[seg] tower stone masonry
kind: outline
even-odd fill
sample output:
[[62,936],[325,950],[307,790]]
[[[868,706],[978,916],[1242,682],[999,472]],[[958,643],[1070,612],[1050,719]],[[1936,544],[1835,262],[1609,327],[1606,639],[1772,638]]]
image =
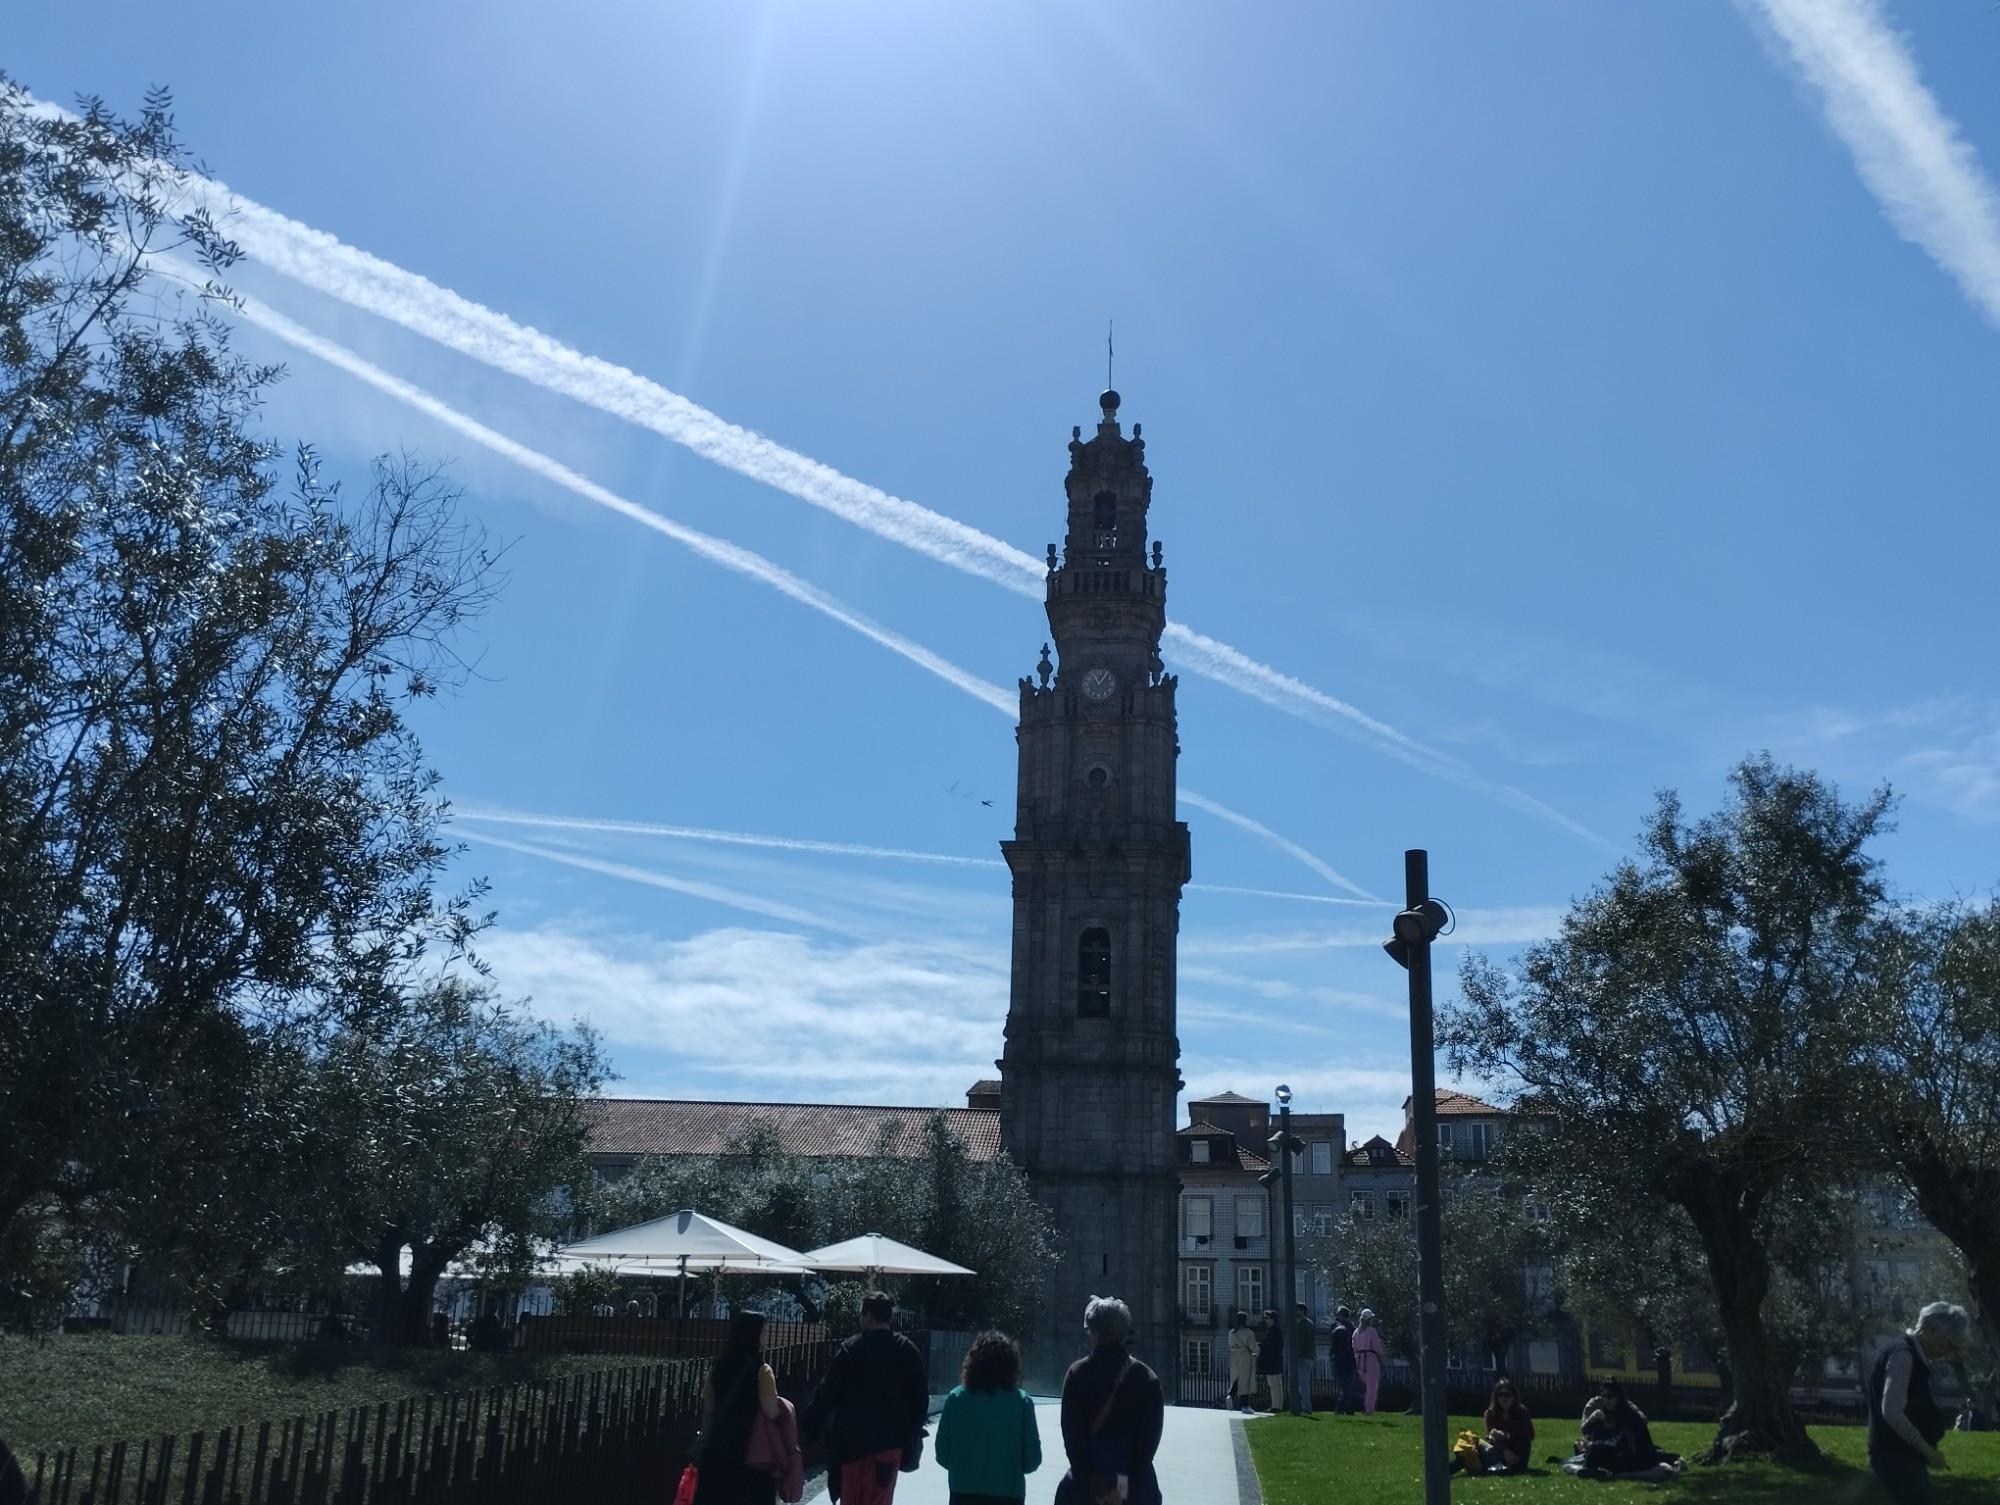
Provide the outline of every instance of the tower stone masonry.
[[1021,679],[1016,827],[1001,849],[1013,876],[1011,1002],[1001,1067],[1001,1141],[1053,1214],[1066,1248],[1045,1284],[1040,1318],[1026,1345],[1030,1384],[1049,1387],[1087,1346],[1081,1319],[1089,1295],[1118,1295],[1135,1313],[1134,1350],[1178,1393],[1176,1097],[1180,1088],[1176,1023],[1176,957],[1180,895],[1189,875],[1189,830],[1176,817],[1176,681],[1160,665],[1166,578],[1160,545],[1148,549],[1147,517],[1152,485],[1137,424],[1128,440],[1118,425],[1119,394],[1107,390],[1094,437],[1073,433],[1067,482],[1068,528],[1060,559],[1050,545],[1046,608],[1056,661],[1045,650],[1035,677]]

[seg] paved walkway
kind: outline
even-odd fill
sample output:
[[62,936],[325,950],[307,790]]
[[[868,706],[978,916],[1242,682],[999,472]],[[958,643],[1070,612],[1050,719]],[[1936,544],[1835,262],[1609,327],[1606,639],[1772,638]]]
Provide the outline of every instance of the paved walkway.
[[[1248,1476],[1248,1489],[1239,1486],[1239,1453],[1247,1476],[1247,1453],[1243,1449],[1240,1418],[1215,1408],[1168,1407],[1156,1467],[1166,1505],[1261,1505],[1252,1476]],[[1040,1400],[1036,1405],[1044,1455],[1042,1467],[1028,1477],[1025,1505],[1052,1505],[1055,1489],[1065,1470],[1056,1404],[1053,1400]],[[949,1493],[945,1471],[937,1465],[927,1445],[922,1467],[914,1474],[900,1476],[895,1494],[896,1505],[947,1505]],[[809,1500],[818,1486],[823,1499],[823,1485],[816,1481],[807,1488]]]

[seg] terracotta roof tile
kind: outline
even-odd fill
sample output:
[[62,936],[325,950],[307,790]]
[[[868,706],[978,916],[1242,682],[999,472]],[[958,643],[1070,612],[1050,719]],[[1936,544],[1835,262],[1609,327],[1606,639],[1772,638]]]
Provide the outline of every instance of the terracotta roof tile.
[[1191,1101],[1197,1103],[1226,1103],[1249,1104],[1264,1106],[1261,1100],[1244,1096],[1233,1091],[1223,1092]]
[[983,1109],[814,1104],[606,1098],[594,1104],[587,1152],[595,1156],[631,1157],[651,1154],[712,1155],[724,1153],[754,1122],[768,1124],[785,1150],[803,1156],[868,1156],[887,1148],[890,1154],[919,1155],[925,1126],[934,1111],[940,1111],[975,1160],[991,1160],[1000,1148],[998,1112]]
[[1344,1154],[1343,1161],[1347,1166],[1358,1168],[1409,1167],[1414,1164],[1413,1158],[1402,1149],[1378,1135]]

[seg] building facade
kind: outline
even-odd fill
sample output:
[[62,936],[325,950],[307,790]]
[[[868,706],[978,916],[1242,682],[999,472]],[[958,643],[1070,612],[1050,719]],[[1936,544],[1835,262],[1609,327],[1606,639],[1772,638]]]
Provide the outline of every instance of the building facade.
[[1050,1208],[1066,1245],[1026,1348],[1030,1378],[1045,1386],[1086,1349],[1080,1318],[1091,1294],[1120,1295],[1135,1313],[1134,1348],[1174,1391],[1177,1352],[1175,1135],[1179,1048],[1176,1030],[1176,952],[1180,893],[1189,876],[1188,828],[1176,818],[1176,683],[1159,661],[1166,581],[1161,547],[1146,535],[1151,488],[1140,431],[1122,435],[1116,392],[1105,392],[1095,435],[1073,431],[1067,480],[1068,526],[1063,550],[1049,545],[1045,606],[1056,658],[1045,648],[1035,677],[1021,679],[1016,827],[1002,849],[1013,879],[1011,998],[1000,1066],[1002,1143]]

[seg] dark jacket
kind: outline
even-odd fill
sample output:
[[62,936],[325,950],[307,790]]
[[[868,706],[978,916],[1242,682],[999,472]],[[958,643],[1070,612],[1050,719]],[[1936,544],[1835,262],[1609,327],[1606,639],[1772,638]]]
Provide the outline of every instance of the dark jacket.
[[[1063,1504],[1088,1502],[1094,1441],[1122,1444],[1129,1489],[1126,1505],[1161,1505],[1161,1494],[1153,1465],[1164,1423],[1164,1397],[1159,1379],[1147,1365],[1132,1358],[1124,1345],[1101,1345],[1067,1370],[1061,1395],[1061,1429],[1070,1471],[1059,1487],[1057,1498]],[[1116,1397],[1104,1427],[1092,1438],[1091,1427],[1116,1385]]]
[[1926,1465],[1927,1461],[1884,1422],[1881,1409],[1888,1360],[1899,1344],[1909,1346],[1913,1360],[1903,1413],[1926,1441],[1935,1448],[1948,1428],[1947,1419],[1932,1397],[1930,1366],[1915,1338],[1907,1334],[1884,1347],[1871,1362],[1867,1390],[1868,1423],[1866,1446],[1870,1461],[1889,1455]]
[[928,1409],[928,1382],[924,1358],[906,1337],[883,1328],[863,1331],[839,1345],[825,1377],[801,1417],[801,1436],[809,1443],[825,1437],[829,1463],[843,1463],[893,1449],[904,1449],[923,1427]]
[[1353,1329],[1350,1323],[1336,1322],[1329,1334],[1329,1351],[1333,1372],[1337,1375],[1353,1375],[1356,1368],[1352,1346]]
[[1284,1338],[1282,1328],[1274,1324],[1261,1335],[1257,1373],[1261,1375],[1277,1375],[1283,1373]]

